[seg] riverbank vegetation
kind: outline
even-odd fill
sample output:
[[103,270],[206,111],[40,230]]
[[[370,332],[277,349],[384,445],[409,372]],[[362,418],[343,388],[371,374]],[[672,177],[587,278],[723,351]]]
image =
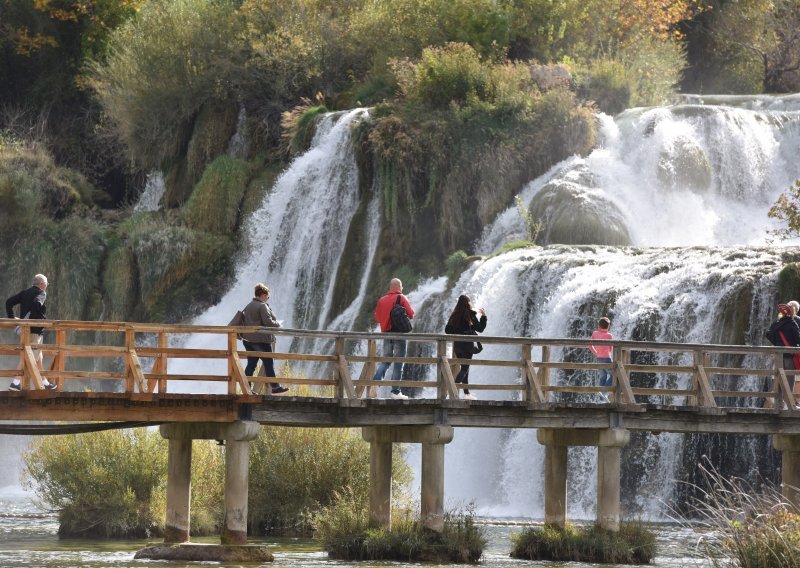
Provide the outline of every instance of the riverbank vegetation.
[[569,524],[563,528],[552,525],[530,528],[512,537],[513,547],[511,554],[513,558],[532,560],[542,560],[641,565],[650,563],[655,556],[656,551],[655,534],[644,525],[637,523],[622,523],[619,532],[614,532],[595,526],[580,527]]
[[[33,490],[45,509],[58,511],[60,536],[95,538],[140,538],[161,536],[164,528],[166,499],[167,443],[156,430],[134,429],[40,438],[34,441],[24,456],[26,485]],[[365,500],[368,491],[369,449],[357,431],[274,427],[262,429],[258,439],[251,442],[250,457],[248,524],[250,534],[307,534],[310,530],[309,520],[314,512],[330,504],[335,494],[347,490]],[[224,448],[211,440],[196,440],[193,444],[191,520],[190,533],[196,536],[218,534],[223,520]],[[393,462],[393,489],[401,496],[411,482],[411,472],[403,457],[403,448],[397,447]]]
[[707,559],[715,566],[734,566],[738,568],[792,568],[800,565],[800,511],[784,499],[777,487],[765,485],[755,488],[740,478],[726,478],[714,469],[700,465],[705,482],[705,489],[698,488],[699,497],[695,500],[686,514],[678,516],[690,526],[697,526],[698,521],[706,530],[699,543]]
[[420,520],[418,511],[414,511],[407,502],[399,499],[400,505],[392,511],[392,530],[370,528],[368,520],[367,498],[348,489],[338,492],[331,503],[314,514],[312,518],[315,539],[324,547],[331,559],[357,561],[368,560],[392,560],[408,562],[467,563],[477,563],[482,556],[486,541],[483,531],[474,521],[474,511],[468,510],[446,512],[444,520],[444,529],[440,532],[425,528]]

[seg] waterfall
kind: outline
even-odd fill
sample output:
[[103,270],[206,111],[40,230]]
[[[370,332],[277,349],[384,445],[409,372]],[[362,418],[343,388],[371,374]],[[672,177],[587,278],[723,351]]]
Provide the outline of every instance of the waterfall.
[[152,171],[147,177],[145,187],[134,208],[134,212],[145,212],[158,211],[161,205],[160,203],[165,191],[165,185],[162,172],[158,171]]
[[[539,337],[588,337],[600,316],[610,315],[615,338],[678,342],[762,344],[762,332],[773,315],[778,273],[785,263],[800,259],[797,249],[765,246],[769,207],[800,173],[800,97],[688,97],[669,107],[631,109],[614,118],[599,114],[599,144],[588,156],[568,158],[519,190],[523,200],[549,227],[544,233],[546,245],[499,252],[503,245],[525,238],[525,226],[514,203],[488,226],[473,248],[485,258],[472,263],[450,287],[445,276],[429,278],[408,294],[417,312],[415,331],[440,332],[460,292],[468,292],[490,317],[486,334]],[[367,117],[367,110],[324,115],[309,151],[296,159],[280,177],[250,221],[250,251],[243,253],[233,285],[220,303],[198,318],[195,324],[222,325],[251,298],[254,282],[263,281],[272,289],[271,305],[286,327],[349,330],[357,315],[372,311],[374,298],[368,298],[367,282],[373,270],[380,231],[380,187],[373,187],[371,196],[361,197],[350,132],[352,124]],[[491,515],[542,516],[543,447],[537,443],[534,430],[460,429],[446,451],[447,500],[451,503],[475,502],[480,512]],[[623,454],[623,497],[625,510],[633,517],[663,519],[667,504],[680,497],[679,480],[695,467],[703,442],[679,434],[635,435]],[[592,448],[570,449],[569,512],[571,518],[594,518],[596,456]],[[359,223],[364,245],[358,248],[358,271],[360,286],[343,308],[333,309],[334,284],[341,269],[347,236],[353,223]],[[730,458],[749,475],[771,460],[766,442],[737,437],[730,445]],[[520,380],[516,371],[472,366],[471,381],[507,383]],[[556,383],[595,384],[594,372],[552,373]],[[520,354],[509,348],[488,345],[479,357],[516,359]],[[588,351],[556,351],[553,356],[576,361],[591,361]],[[221,338],[192,338],[190,347],[224,348]],[[682,387],[687,377],[657,376],[646,379]],[[558,240],[589,225],[595,227],[576,241]],[[664,354],[646,362],[682,363],[681,357]],[[764,362],[744,357],[742,364],[755,366]],[[418,466],[419,454],[413,447],[409,459]],[[553,231],[558,215],[563,231]],[[757,379],[745,378],[755,390]],[[172,373],[183,363],[170,363]],[[610,241],[631,246],[606,246]]]
[[[356,109],[342,113],[328,113],[320,120],[309,150],[295,159],[277,180],[249,221],[248,236],[249,249],[239,264],[233,285],[218,304],[209,309],[193,322],[198,325],[224,325],[251,300],[255,283],[263,281],[270,289],[270,305],[284,328],[322,329],[327,326],[336,276],[350,226],[360,200],[357,170],[351,136],[353,124],[368,117],[367,109]],[[224,337],[207,335],[191,337],[186,347],[224,349]],[[177,361],[169,367],[171,372],[197,372],[197,363]],[[203,372],[225,374],[227,369],[222,361],[215,364],[206,364]],[[192,390],[192,384],[176,385],[176,390]],[[281,345],[287,339],[278,338],[278,350],[289,348]],[[369,264],[375,247],[365,252]],[[377,218],[374,205],[370,217]]]

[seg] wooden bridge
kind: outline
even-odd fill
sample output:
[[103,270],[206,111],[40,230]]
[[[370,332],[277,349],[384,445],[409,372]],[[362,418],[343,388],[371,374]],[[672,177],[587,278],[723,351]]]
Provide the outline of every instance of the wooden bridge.
[[[22,376],[21,390],[0,392],[0,421],[140,422],[158,424],[169,443],[167,542],[188,541],[189,481],[192,438],[226,439],[226,518],[222,538],[227,543],[246,542],[248,440],[254,439],[260,426],[360,427],[371,448],[370,516],[374,524],[388,527],[391,496],[391,443],[422,443],[422,517],[428,526],[441,529],[444,500],[444,445],[453,439],[455,427],[536,428],[539,442],[545,445],[545,521],[563,524],[566,520],[567,447],[592,445],[598,448],[598,523],[612,529],[618,528],[620,452],[633,431],[739,433],[773,435],[775,447],[783,452],[784,496],[797,503],[800,484],[800,412],[788,378],[800,374],[781,367],[785,348],[480,336],[486,350],[474,360],[464,361],[449,356],[448,345],[460,337],[434,334],[386,334],[278,329],[269,331],[292,340],[292,352],[256,353],[240,350],[236,335],[256,328],[69,321],[0,320],[0,377]],[[269,378],[245,376],[242,359],[250,355],[270,356],[286,364],[278,380],[293,390],[287,395],[262,394]],[[606,365],[592,361],[588,344],[609,343],[613,349],[612,386],[594,386],[594,372]],[[371,380],[379,362],[411,364],[417,380]],[[467,385],[480,400],[462,400],[459,395],[466,385],[455,384],[454,376],[461,362],[473,366],[472,378],[491,376],[493,381]],[[389,358],[378,356],[378,342],[385,338],[409,340],[409,357]],[[371,386],[416,389],[409,400],[368,399],[364,396]],[[184,347],[188,339],[200,335],[215,346],[204,349]],[[40,345],[31,341],[30,327],[44,327],[46,341]],[[610,403],[600,402],[599,392],[609,392]],[[36,364],[39,352],[46,356],[43,369]],[[44,390],[45,380],[57,384],[57,390]],[[297,371],[302,368],[316,369],[313,377]],[[476,367],[489,367],[494,373],[475,373]],[[208,394],[209,384],[216,383],[219,394]],[[19,338],[10,330],[20,325]],[[201,371],[217,366],[218,373]]]

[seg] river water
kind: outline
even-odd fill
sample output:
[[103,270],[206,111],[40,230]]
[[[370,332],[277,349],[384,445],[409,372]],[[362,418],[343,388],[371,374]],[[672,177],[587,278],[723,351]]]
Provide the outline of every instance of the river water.
[[[171,567],[198,566],[198,563],[133,560],[134,552],[150,544],[144,540],[91,540],[59,539],[57,515],[39,510],[30,500],[28,494],[13,486],[0,488],[0,567],[51,568],[149,567],[158,566]],[[652,565],[665,568],[710,567],[710,562],[699,559],[693,553],[699,534],[687,529],[671,526],[661,525],[655,527],[659,545],[658,557]],[[509,558],[508,553],[511,547],[510,535],[522,531],[522,526],[506,524],[511,520],[487,521],[485,529],[489,541],[481,565],[487,567],[513,566],[550,567],[601,567],[593,564],[519,561]],[[310,566],[342,566],[354,563],[329,560],[316,543],[309,539],[285,538],[250,539],[254,543],[266,543],[272,548],[275,558],[273,566],[305,567]],[[358,566],[404,566],[413,564],[397,562],[363,562]],[[218,538],[193,539],[195,542],[216,543]],[[239,564],[202,563],[214,566],[239,566]],[[601,565],[605,568],[614,568],[614,565]]]

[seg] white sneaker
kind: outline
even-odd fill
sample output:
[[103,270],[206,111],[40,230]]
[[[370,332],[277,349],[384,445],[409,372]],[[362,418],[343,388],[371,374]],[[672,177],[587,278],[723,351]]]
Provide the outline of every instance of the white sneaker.
[[399,393],[391,393],[391,399],[400,400],[407,400],[409,397],[401,392]]
[[601,400],[601,403],[609,403],[610,401],[608,397],[605,393],[601,392],[598,393],[598,394]]
[[463,397],[464,400],[477,400],[475,396],[472,394],[465,394]]

